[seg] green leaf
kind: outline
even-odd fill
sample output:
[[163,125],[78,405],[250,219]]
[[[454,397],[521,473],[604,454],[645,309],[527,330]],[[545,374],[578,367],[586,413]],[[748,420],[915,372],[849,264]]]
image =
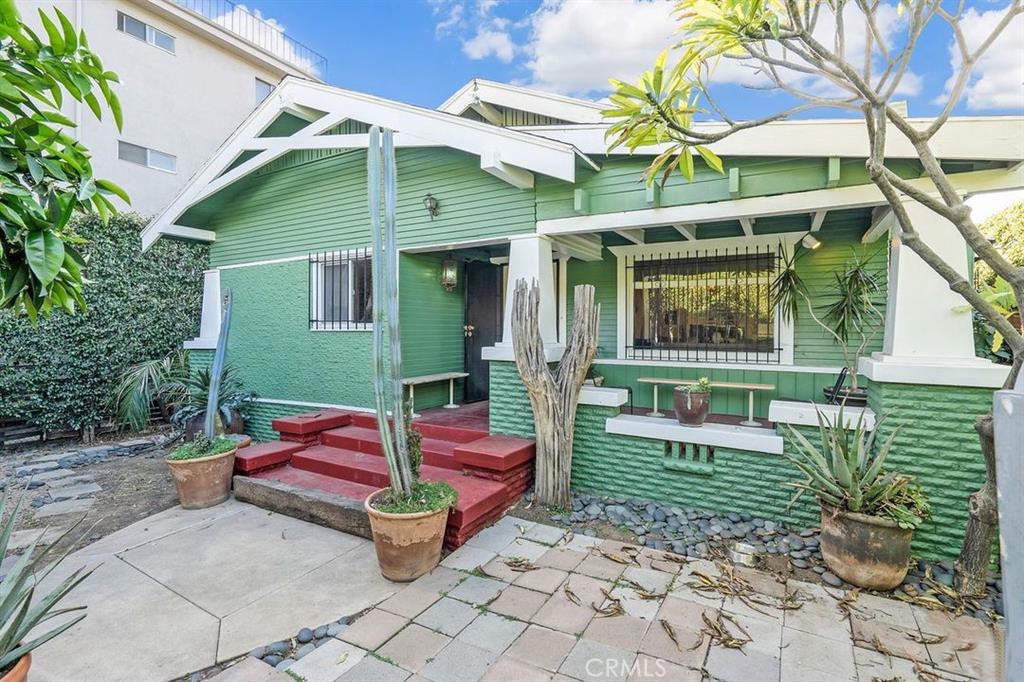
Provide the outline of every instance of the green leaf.
[[54,54],[61,57],[65,52],[65,43],[61,32],[43,10],[41,7],[38,12],[43,27],[49,39],[51,49]]
[[21,293],[25,285],[28,280],[29,272],[28,268],[23,264],[16,269],[9,271],[3,282],[3,288],[0,292],[4,295],[0,300],[0,307],[4,307]]
[[724,174],[724,167],[720,158],[708,148],[702,145],[695,145],[695,148],[708,166],[721,174]]
[[111,193],[122,199],[126,203],[130,204],[130,198],[126,191],[112,181],[104,179],[97,179],[95,182],[96,186],[102,191]]
[[61,25],[63,32],[64,41],[67,51],[72,52],[77,49],[77,41],[75,28],[65,15],[61,12],[59,8],[54,7],[55,12]]
[[32,271],[44,287],[49,285],[59,273],[65,254],[64,245],[59,236],[48,230],[41,230],[28,233],[25,242],[25,248],[26,258]]

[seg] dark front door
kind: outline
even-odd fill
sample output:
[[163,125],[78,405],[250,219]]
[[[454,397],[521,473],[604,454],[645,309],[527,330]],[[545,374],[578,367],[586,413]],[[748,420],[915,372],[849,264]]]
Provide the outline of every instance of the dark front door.
[[465,371],[469,374],[465,384],[465,402],[487,400],[489,383],[488,362],[481,359],[481,349],[494,345],[501,340],[503,324],[502,303],[502,267],[485,262],[469,261],[465,267]]

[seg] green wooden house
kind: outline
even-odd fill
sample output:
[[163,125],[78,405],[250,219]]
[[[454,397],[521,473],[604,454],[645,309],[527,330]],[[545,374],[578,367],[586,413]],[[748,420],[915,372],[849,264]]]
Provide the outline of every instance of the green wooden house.
[[[1005,380],[1006,369],[975,357],[971,316],[957,310],[964,302],[895,238],[894,219],[864,170],[865,131],[860,120],[806,120],[775,123],[732,136],[713,147],[726,165],[722,175],[697,163],[694,182],[673,176],[664,187],[646,187],[640,174],[656,150],[608,154],[599,104],[481,80],[468,83],[435,111],[288,77],[248,118],[141,236],[145,248],[161,237],[209,242],[210,259],[200,336],[187,344],[198,360],[209,354],[217,337],[221,291],[232,289],[234,308],[228,358],[260,398],[248,427],[257,440],[275,439],[270,420],[312,410],[371,411],[370,231],[366,192],[367,130],[372,124],[396,130],[400,301],[404,367],[419,414],[442,414],[446,403],[468,405],[477,428],[526,438],[532,434],[532,414],[513,361],[509,323],[510,284],[523,277],[541,285],[541,330],[552,362],[563,350],[574,284],[593,284],[601,307],[600,345],[594,369],[603,385],[584,387],[578,414],[572,479],[578,489],[814,523],[809,503],[787,508],[793,471],[779,455],[792,447],[780,423],[808,429],[816,423],[813,406],[837,380],[843,360],[832,338],[805,315],[788,324],[775,308],[768,289],[782,251],[799,253],[798,267],[813,296],[824,307],[834,274],[855,253],[867,253],[884,286],[885,325],[859,362],[859,377],[868,394],[867,420],[891,412],[884,429],[904,423],[892,461],[920,478],[932,499],[936,518],[918,533],[918,552],[946,558],[956,552],[966,516],[966,499],[983,478],[984,468],[973,427],[974,416],[991,408],[991,391]],[[933,142],[956,186],[966,194],[1024,186],[1024,120],[1018,117],[953,118]],[[657,380],[705,377],[719,383],[761,386],[715,389],[712,422],[696,430],[648,413],[666,411],[672,387],[662,385],[659,410],[654,405]],[[924,239],[964,273],[970,271],[971,253],[952,226],[916,204],[908,206]],[[890,135],[889,166],[906,179],[922,174],[913,150]]]

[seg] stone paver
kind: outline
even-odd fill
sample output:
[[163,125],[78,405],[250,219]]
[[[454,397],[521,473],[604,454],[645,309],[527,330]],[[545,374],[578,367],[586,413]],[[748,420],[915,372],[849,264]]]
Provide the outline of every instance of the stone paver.
[[491,613],[483,613],[458,634],[457,639],[485,650],[499,654],[505,651],[527,627],[527,623]]
[[450,598],[444,597],[414,619],[416,623],[428,628],[445,634],[451,637],[455,636],[479,614],[478,610],[469,604]]
[[543,544],[520,538],[512,542],[499,552],[500,556],[511,557],[518,557],[531,561],[535,561],[548,551],[549,547]]
[[781,655],[783,680],[795,682],[857,682],[858,678],[853,647],[848,643],[843,643],[799,631],[785,629],[783,633]]
[[552,568],[539,568],[534,570],[523,572],[516,579],[513,584],[522,587],[549,594],[554,593],[568,577],[569,573],[563,570]]
[[468,540],[464,546],[478,548],[497,553],[503,549],[520,536],[517,530],[513,528],[494,526],[490,526]]
[[512,585],[506,588],[499,597],[488,605],[490,611],[521,620],[530,620],[549,597],[545,594]]
[[511,657],[503,656],[492,665],[482,679],[483,682],[544,682],[552,679],[552,673],[532,666]]
[[379,604],[377,608],[408,618],[413,618],[432,605],[441,598],[441,593],[410,586]]
[[604,644],[581,637],[560,667],[559,672],[573,678],[589,682],[625,680],[629,675],[637,654],[633,651]]
[[303,657],[288,668],[289,672],[301,678],[306,682],[332,682],[353,668],[363,659],[366,654],[364,650],[334,638]]
[[466,573],[443,566],[438,566],[430,572],[418,578],[409,584],[408,588],[441,594],[445,594],[467,577]]
[[590,554],[576,567],[575,572],[603,580],[614,581],[622,574],[626,567],[625,565],[609,559],[599,554]]
[[336,682],[366,682],[370,681],[377,682],[402,682],[410,678],[410,673],[399,667],[368,654],[354,667],[338,678]]
[[566,530],[562,528],[540,524],[536,524],[527,530],[523,537],[526,539],[548,545],[554,545],[561,541],[566,535]]
[[633,665],[633,670],[627,682],[666,682],[670,680],[674,682],[703,682],[703,674],[698,670],[683,667],[670,662],[643,654],[638,654],[637,658]]
[[379,655],[412,672],[418,672],[446,646],[451,641],[449,637],[414,623],[409,625],[396,635],[377,651]]
[[82,498],[50,503],[35,510],[35,516],[37,519],[66,514],[83,514],[89,510],[95,502],[95,498]]
[[101,486],[95,483],[86,482],[63,486],[50,486],[49,489],[50,496],[57,502],[69,499],[74,499],[86,495],[91,495],[101,491]]
[[633,588],[619,586],[613,589],[611,593],[614,598],[618,600],[626,614],[630,616],[647,620],[653,620],[659,609],[661,604],[660,600],[646,598]]
[[449,597],[477,605],[487,604],[498,596],[507,583],[501,581],[473,575],[469,577],[451,590],[448,594]]
[[211,678],[219,682],[295,682],[293,678],[283,671],[277,669],[253,657],[247,657]]
[[610,646],[638,650],[643,637],[650,625],[649,621],[625,615],[614,617],[597,617],[592,620],[583,634],[584,637]]
[[474,571],[488,562],[496,556],[496,552],[491,551],[483,548],[464,545],[446,557],[441,563],[441,565],[448,568],[469,571]]
[[550,549],[537,559],[535,563],[537,566],[554,568],[572,572],[587,556],[587,552],[568,549],[564,547],[555,547]]
[[375,609],[360,617],[342,633],[341,639],[362,648],[369,650],[374,650],[381,646],[404,627],[408,622],[407,618],[379,609]]
[[497,555],[481,567],[481,572],[490,577],[510,583],[517,579],[521,574],[521,572],[513,569],[508,563],[511,559],[508,557]]
[[536,625],[529,625],[507,651],[506,655],[529,663],[552,672],[557,671],[568,654],[576,644],[576,638],[567,634]]
[[435,682],[474,682],[482,677],[497,658],[496,654],[455,639],[429,663],[424,667],[420,673],[423,678]]
[[668,588],[673,579],[673,575],[658,570],[647,568],[627,567],[620,578],[639,584],[645,590],[650,593],[664,593]]

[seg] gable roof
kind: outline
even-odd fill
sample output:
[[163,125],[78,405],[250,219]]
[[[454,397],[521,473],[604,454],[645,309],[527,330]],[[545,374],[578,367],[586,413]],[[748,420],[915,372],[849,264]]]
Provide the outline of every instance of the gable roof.
[[[163,234],[207,241],[214,241],[214,232],[174,224],[190,207],[291,151],[317,149],[359,149],[368,146],[368,134],[330,134],[331,130],[347,120],[396,130],[395,147],[448,147],[479,156],[481,169],[519,188],[533,187],[535,172],[573,183],[578,163],[598,167],[570,144],[441,112],[292,77],[288,77],[235,131],[197,172],[164,210],[142,232],[142,245],[145,250]],[[285,114],[308,122],[297,130],[278,135],[269,130]]]
[[438,107],[439,111],[461,116],[469,110],[475,111],[486,120],[492,120],[494,116],[493,107],[501,107],[528,112],[576,124],[602,123],[601,111],[608,107],[595,102],[517,86],[480,79],[472,79]]

